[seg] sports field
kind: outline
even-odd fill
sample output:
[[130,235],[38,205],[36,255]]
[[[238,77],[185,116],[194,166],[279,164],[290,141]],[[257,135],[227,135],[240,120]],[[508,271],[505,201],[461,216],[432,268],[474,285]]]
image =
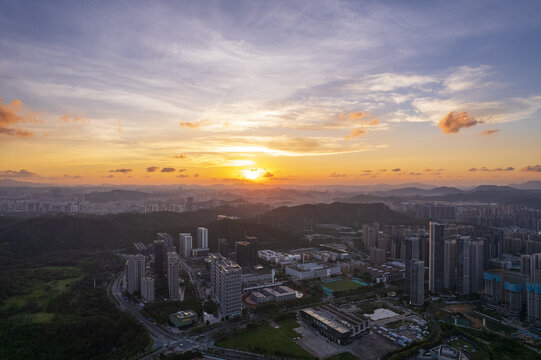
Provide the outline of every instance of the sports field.
[[323,290],[330,293],[350,290],[366,286],[368,286],[368,284],[356,278],[350,279],[332,279],[323,281],[322,286]]

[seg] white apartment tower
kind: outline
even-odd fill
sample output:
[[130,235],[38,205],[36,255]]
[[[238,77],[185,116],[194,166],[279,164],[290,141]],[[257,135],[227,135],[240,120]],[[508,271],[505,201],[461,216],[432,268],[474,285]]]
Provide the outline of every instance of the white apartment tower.
[[208,229],[204,227],[198,227],[197,230],[197,247],[200,248],[208,248]]
[[191,256],[192,248],[192,235],[189,233],[180,233],[179,236],[179,249],[180,255],[186,258]]
[[147,302],[154,302],[155,300],[155,288],[154,279],[151,277],[145,277],[141,278],[141,295],[146,301]]
[[128,257],[127,264],[127,289],[130,294],[132,294],[135,292],[140,291],[140,287],[141,279],[145,274],[145,256],[139,254]]

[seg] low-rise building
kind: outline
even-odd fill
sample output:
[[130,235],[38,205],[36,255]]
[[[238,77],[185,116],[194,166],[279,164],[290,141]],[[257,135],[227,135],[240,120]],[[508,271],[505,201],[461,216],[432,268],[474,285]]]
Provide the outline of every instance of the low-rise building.
[[290,300],[294,300],[296,297],[296,291],[286,286],[276,286],[272,287],[262,288],[251,292],[250,296],[255,302],[259,304],[273,301],[277,302],[281,302]]
[[174,327],[179,328],[183,328],[189,326],[193,324],[198,321],[198,317],[197,313],[191,310],[188,310],[184,311],[179,311],[175,313],[169,315],[169,321]]
[[304,264],[291,265],[286,266],[285,270],[286,274],[290,276],[296,280],[305,280],[319,278],[328,278],[333,275],[337,275],[341,273],[341,268],[338,266],[327,266],[315,263],[308,263]]
[[303,321],[318,329],[320,333],[331,340],[340,344],[344,344],[352,341],[357,337],[368,334],[370,330],[368,321],[360,318],[352,314],[344,312],[333,306],[322,306],[315,308],[309,308],[301,310],[300,316]]

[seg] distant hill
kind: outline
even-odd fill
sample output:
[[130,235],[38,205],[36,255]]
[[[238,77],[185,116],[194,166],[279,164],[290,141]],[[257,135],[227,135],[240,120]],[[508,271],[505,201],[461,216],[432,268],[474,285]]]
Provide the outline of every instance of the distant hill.
[[406,188],[392,189],[392,190],[376,192],[375,194],[381,196],[413,197],[440,196],[459,193],[462,193],[463,191],[457,188],[449,187],[438,187],[430,189],[423,189],[415,187],[408,187]]
[[517,189],[526,190],[541,190],[541,181],[529,181],[519,184],[510,184],[509,186]]
[[292,244],[301,237],[299,233],[273,229],[261,224],[254,224],[247,221],[217,221],[217,214],[244,216],[255,214],[250,208],[231,208],[222,207],[183,213],[161,212],[145,214],[129,213],[99,216],[48,216],[26,219],[3,218],[0,224],[0,254],[10,254],[17,257],[29,257],[52,252],[83,249],[88,250],[124,248],[130,248],[133,242],[140,241],[147,244],[153,241],[157,232],[166,232],[172,234],[176,241],[179,232],[190,232],[194,234],[197,226],[207,226],[209,230],[209,239],[212,245],[218,237],[226,237],[232,242],[244,239],[245,234],[257,236],[264,247],[275,248],[279,245]]
[[281,207],[270,211],[259,216],[256,220],[260,223],[283,229],[287,229],[297,231],[323,223],[330,223],[348,226],[360,226],[365,223],[381,222],[389,224],[398,223],[404,224],[414,222],[410,217],[393,211],[385,205],[381,203],[362,204],[358,203],[343,203],[335,202],[331,204],[308,204],[291,207]]
[[85,195],[85,199],[90,202],[95,203],[100,203],[122,201],[138,201],[145,200],[150,197],[150,194],[143,192],[138,191],[120,190],[111,190],[113,191],[99,192],[92,192]]

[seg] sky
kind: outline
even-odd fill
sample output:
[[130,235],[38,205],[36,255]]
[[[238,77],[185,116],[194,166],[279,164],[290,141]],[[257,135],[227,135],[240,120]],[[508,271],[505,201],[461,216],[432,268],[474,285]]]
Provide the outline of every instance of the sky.
[[541,1],[101,1],[40,1],[2,0],[0,4],[0,178],[24,181],[75,184],[201,184],[254,182],[269,185],[405,183],[419,182],[431,184],[507,184],[541,179]]

